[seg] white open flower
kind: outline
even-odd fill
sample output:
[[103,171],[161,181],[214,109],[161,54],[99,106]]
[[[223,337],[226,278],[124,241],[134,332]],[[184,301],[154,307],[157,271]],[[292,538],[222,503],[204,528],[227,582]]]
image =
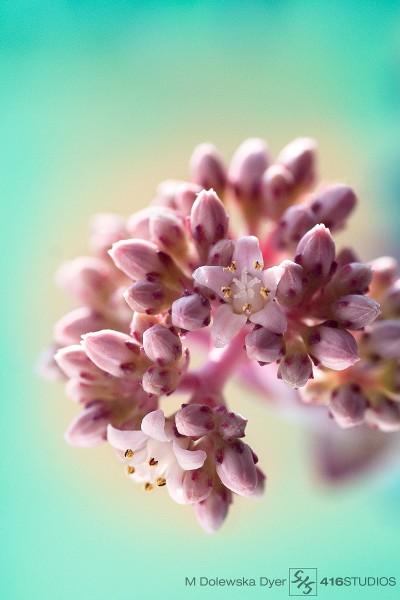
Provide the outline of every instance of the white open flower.
[[120,430],[109,425],[107,431],[108,440],[112,446],[121,452],[121,456],[126,460],[127,474],[135,481],[143,484],[143,488],[147,491],[151,491],[156,486],[161,487],[166,486],[170,495],[177,503],[185,504],[182,483],[184,472],[202,467],[206,459],[206,452],[202,450],[193,450],[188,448],[193,444],[188,438],[175,436],[172,422],[166,421],[162,409],[148,413],[142,420],[141,430]]
[[277,285],[283,273],[283,268],[275,267],[263,270],[263,260],[258,240],[255,236],[243,236],[236,241],[231,263],[228,267],[214,266],[201,266],[192,275],[197,284],[207,287],[223,299],[224,303],[215,312],[211,329],[212,340],[216,347],[222,347],[228,344],[240,329],[246,324],[247,320],[264,327],[273,333],[280,334],[286,331],[287,325],[286,318],[276,303],[275,298]]

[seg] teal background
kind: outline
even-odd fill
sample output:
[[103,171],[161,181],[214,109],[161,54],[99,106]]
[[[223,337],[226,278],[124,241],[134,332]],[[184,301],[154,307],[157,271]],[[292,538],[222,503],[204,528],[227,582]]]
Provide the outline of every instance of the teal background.
[[[400,547],[399,474],[394,465],[344,486],[327,487],[316,478],[308,446],[309,434],[296,423],[282,420],[236,384],[230,387],[231,406],[249,416],[248,437],[270,478],[266,498],[254,503],[238,498],[223,529],[217,536],[205,536],[197,526],[190,507],[177,507],[164,493],[144,494],[125,478],[109,447],[87,450],[67,447],[62,435],[77,409],[64,396],[62,386],[38,380],[33,366],[40,351],[52,336],[52,325],[70,306],[53,284],[53,274],[59,262],[85,252],[86,225],[91,213],[110,210],[127,214],[148,204],[160,179],[187,176],[187,161],[195,144],[212,140],[228,158],[244,137],[259,136],[268,139],[274,153],[295,136],[309,135],[319,139],[321,177],[353,184],[362,201],[341,241],[355,243],[365,261],[384,253],[398,254],[400,176],[399,109],[400,3],[385,1],[249,1],[103,2],[4,0],[0,3],[1,225],[2,336],[1,503],[1,598],[39,600],[133,599],[249,597],[287,598],[287,589],[184,588],[184,577],[286,577],[289,567],[318,567],[319,576],[396,576],[400,584],[399,553]],[[321,590],[319,598],[397,598],[399,587]]]

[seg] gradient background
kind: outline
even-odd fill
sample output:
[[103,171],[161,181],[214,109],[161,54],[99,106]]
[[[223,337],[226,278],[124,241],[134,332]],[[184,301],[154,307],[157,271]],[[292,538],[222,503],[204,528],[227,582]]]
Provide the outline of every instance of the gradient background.
[[[53,284],[53,273],[60,262],[85,252],[87,218],[94,212],[113,210],[126,215],[148,204],[160,179],[186,176],[188,158],[196,143],[212,140],[228,158],[238,144],[249,135],[267,138],[274,153],[295,136],[316,136],[320,149],[320,172],[323,178],[351,183],[363,201],[344,238],[355,242],[365,261],[383,253],[399,254],[400,151],[399,146],[399,113],[400,3],[385,1],[191,1],[159,2],[36,0],[2,0],[0,5],[1,217],[2,320],[1,519],[1,599],[55,600],[165,598],[287,598],[287,589],[184,588],[184,577],[287,577],[288,567],[318,567],[319,576],[396,576],[400,581],[400,478],[395,466],[340,487],[326,487],[316,479],[307,447],[308,432],[264,409],[235,384],[231,386],[231,405],[249,416],[248,436],[269,476],[269,491],[258,504],[238,498],[224,527],[216,537],[202,534],[189,508],[176,506],[162,493],[144,494],[125,477],[110,448],[83,450],[66,446],[62,434],[77,408],[64,397],[63,387],[38,380],[32,368],[38,354],[52,336],[52,325],[70,306]],[[320,590],[320,598],[398,598],[400,588]]]

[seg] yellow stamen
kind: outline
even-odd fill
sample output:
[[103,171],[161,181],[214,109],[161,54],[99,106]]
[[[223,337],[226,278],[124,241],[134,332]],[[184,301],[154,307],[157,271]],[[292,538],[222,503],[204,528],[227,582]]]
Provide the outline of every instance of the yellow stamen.
[[263,268],[263,264],[256,260],[253,264],[253,268],[256,270],[262,270]]
[[224,297],[228,298],[229,296],[230,298],[232,291],[231,293],[231,288],[228,286],[222,286],[220,291],[224,293]]
[[124,454],[125,458],[131,459],[134,455],[134,453],[132,449],[127,449]]
[[158,477],[160,478],[157,478],[156,482],[158,487],[162,487],[166,485],[166,479],[162,477]]
[[264,287],[263,286],[260,290],[260,293],[262,297],[267,298],[269,293],[270,293],[270,290],[268,288]]
[[231,265],[227,267],[224,267],[223,270],[230,270],[228,271],[232,272],[236,271],[237,267],[237,265],[236,261],[232,261]]
[[147,482],[144,484],[143,485],[143,490],[146,491],[151,491],[155,488],[154,487],[151,483]]
[[134,473],[135,473],[135,467],[128,465],[126,469],[128,475],[130,475]]
[[242,311],[247,313],[248,314],[252,314],[253,310],[253,308],[251,304],[247,303],[245,303],[242,308]]
[[148,461],[149,466],[154,467],[158,465],[158,461],[156,460],[152,457],[151,459],[150,457],[149,463]]

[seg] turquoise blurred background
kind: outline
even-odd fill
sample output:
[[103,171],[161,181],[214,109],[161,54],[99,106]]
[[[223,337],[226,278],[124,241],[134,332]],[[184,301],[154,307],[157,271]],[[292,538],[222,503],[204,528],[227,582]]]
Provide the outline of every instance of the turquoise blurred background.
[[[343,486],[328,487],[317,480],[310,458],[307,431],[263,408],[237,385],[231,385],[231,405],[249,417],[248,437],[270,478],[266,499],[255,503],[238,498],[224,527],[217,536],[208,537],[198,528],[190,507],[177,507],[163,492],[144,494],[125,477],[110,448],[78,449],[65,445],[62,434],[77,410],[64,395],[62,386],[37,379],[32,365],[52,336],[52,325],[70,306],[52,282],[58,263],[86,251],[87,221],[93,212],[116,211],[126,215],[148,204],[160,179],[187,176],[187,161],[195,144],[212,140],[228,158],[243,139],[252,135],[267,138],[274,153],[294,137],[306,135],[319,139],[321,177],[354,185],[362,202],[340,242],[353,241],[365,261],[384,253],[400,256],[398,242],[400,186],[399,113],[400,2],[356,1],[181,1],[171,2],[2,0],[0,4],[1,218],[2,319],[1,520],[1,599],[74,600],[251,597],[288,598],[288,588],[184,588],[184,577],[286,577],[289,567],[318,567],[318,576],[396,576],[400,586],[400,478],[395,466]],[[399,588],[320,589],[320,598],[399,598]]]

